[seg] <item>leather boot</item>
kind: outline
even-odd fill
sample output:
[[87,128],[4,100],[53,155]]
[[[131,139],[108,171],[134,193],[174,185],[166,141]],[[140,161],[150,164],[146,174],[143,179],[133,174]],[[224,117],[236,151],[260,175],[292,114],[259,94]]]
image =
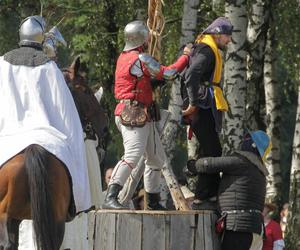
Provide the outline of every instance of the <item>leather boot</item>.
[[108,189],[105,198],[103,206],[102,204],[102,209],[117,209],[115,210],[124,209],[129,209],[118,202],[118,195],[122,188],[122,186],[118,184],[112,184],[108,186]]
[[147,209],[150,210],[167,210],[166,208],[161,205],[160,206],[159,200],[160,202],[160,194],[158,193],[148,193],[146,192]]

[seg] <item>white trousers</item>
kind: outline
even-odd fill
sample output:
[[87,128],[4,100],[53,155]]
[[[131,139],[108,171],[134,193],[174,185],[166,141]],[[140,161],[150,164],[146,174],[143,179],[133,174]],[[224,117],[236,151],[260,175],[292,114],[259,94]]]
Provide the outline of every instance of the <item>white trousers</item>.
[[154,122],[147,122],[144,127],[130,127],[122,125],[118,116],[116,116],[115,121],[118,128],[122,135],[124,150],[124,154],[122,158],[115,167],[109,184],[118,184],[122,186],[124,185],[133,168],[135,168],[140,158],[144,155],[145,159],[144,186],[146,192],[151,193],[160,193],[160,184],[161,170],[166,161],[166,157],[163,146],[161,142],[160,137]]

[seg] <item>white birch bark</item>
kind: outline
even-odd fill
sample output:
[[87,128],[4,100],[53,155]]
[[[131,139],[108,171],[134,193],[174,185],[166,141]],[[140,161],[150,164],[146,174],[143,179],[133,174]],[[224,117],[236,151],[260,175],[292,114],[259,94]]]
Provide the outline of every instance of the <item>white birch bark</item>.
[[184,6],[182,22],[182,30],[181,28],[182,35],[180,39],[180,46],[181,46],[190,42],[194,41],[196,28],[197,24],[197,14],[199,3],[200,0],[184,0]]
[[[197,13],[199,4],[199,0],[185,0],[184,3],[184,12],[182,22],[182,35],[180,39],[180,46],[182,46],[187,43],[195,40],[195,34],[197,23]],[[187,144],[188,156],[191,159],[197,159],[197,153],[199,145],[198,141],[196,139],[194,135],[192,139],[193,140],[187,140]],[[173,87],[177,87],[179,86],[175,86]]]
[[224,72],[224,92],[229,104],[229,110],[225,114],[224,125],[223,129],[224,139],[223,153],[227,153],[239,148],[244,131],[245,112],[246,94],[246,54],[247,56],[246,47],[247,14],[246,5],[246,0],[238,0],[232,1],[226,0],[225,7],[225,14],[230,20],[234,26],[234,30],[232,36],[232,41],[228,46],[225,63]]
[[299,214],[300,206],[300,83],[298,89],[298,103],[296,115],[296,119],[294,137],[293,144],[292,159],[290,179],[290,192],[289,199],[290,203],[288,228],[287,236],[289,243],[294,247],[290,249],[300,249],[300,242],[299,238],[300,232],[300,212]]
[[260,90],[263,85],[263,79],[264,75],[263,71],[264,67],[264,55],[266,43],[269,24],[270,8],[270,0],[256,0],[251,4],[250,9],[248,27],[247,31],[248,47],[249,54],[247,62],[248,63],[247,80],[247,89],[246,112],[246,117],[245,122],[248,129],[252,130],[256,130],[260,127],[259,125],[261,120],[260,113],[261,108],[260,103],[261,103],[260,96]]
[[281,113],[281,100],[279,92],[279,84],[275,76],[276,69],[275,67],[276,63],[275,48],[274,30],[275,28],[271,19],[270,18],[269,23],[270,28],[267,34],[267,40],[265,52],[264,65],[264,84],[265,92],[266,114],[267,133],[270,137],[272,144],[272,149],[267,159],[266,163],[269,173],[267,180],[267,193],[266,197],[268,201],[271,201],[275,203],[280,204],[281,199],[282,181],[280,165],[280,135]]

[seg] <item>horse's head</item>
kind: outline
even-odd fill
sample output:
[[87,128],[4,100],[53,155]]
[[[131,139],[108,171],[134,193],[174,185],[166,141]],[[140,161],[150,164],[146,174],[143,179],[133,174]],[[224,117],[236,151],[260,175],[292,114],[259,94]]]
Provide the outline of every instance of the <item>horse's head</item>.
[[80,64],[81,66],[80,60],[80,56],[76,57],[72,63],[69,67],[62,70],[64,77],[70,89],[76,88],[85,92],[87,92],[91,91],[92,94],[92,92],[87,83],[86,79],[82,75],[80,72]]
[[103,138],[107,134],[108,128],[108,120],[107,116],[94,95],[92,89],[88,86],[86,78],[80,73],[80,58],[76,57],[72,64],[67,68],[62,70],[66,81],[70,89],[74,99],[80,118],[83,128],[87,135],[91,135],[93,131],[97,135],[99,139]]

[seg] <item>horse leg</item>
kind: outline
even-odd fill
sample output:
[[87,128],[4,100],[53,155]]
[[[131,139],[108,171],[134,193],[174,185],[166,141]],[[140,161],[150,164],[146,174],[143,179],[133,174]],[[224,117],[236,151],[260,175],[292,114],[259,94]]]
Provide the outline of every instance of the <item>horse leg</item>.
[[21,221],[16,219],[10,218],[8,218],[7,223],[7,227],[9,242],[10,243],[8,247],[5,248],[5,250],[18,250],[19,234],[19,226]]
[[10,242],[9,244],[9,240],[7,226],[7,216],[4,214],[3,213],[0,217],[0,250],[4,250],[4,246],[5,247],[9,246]]

